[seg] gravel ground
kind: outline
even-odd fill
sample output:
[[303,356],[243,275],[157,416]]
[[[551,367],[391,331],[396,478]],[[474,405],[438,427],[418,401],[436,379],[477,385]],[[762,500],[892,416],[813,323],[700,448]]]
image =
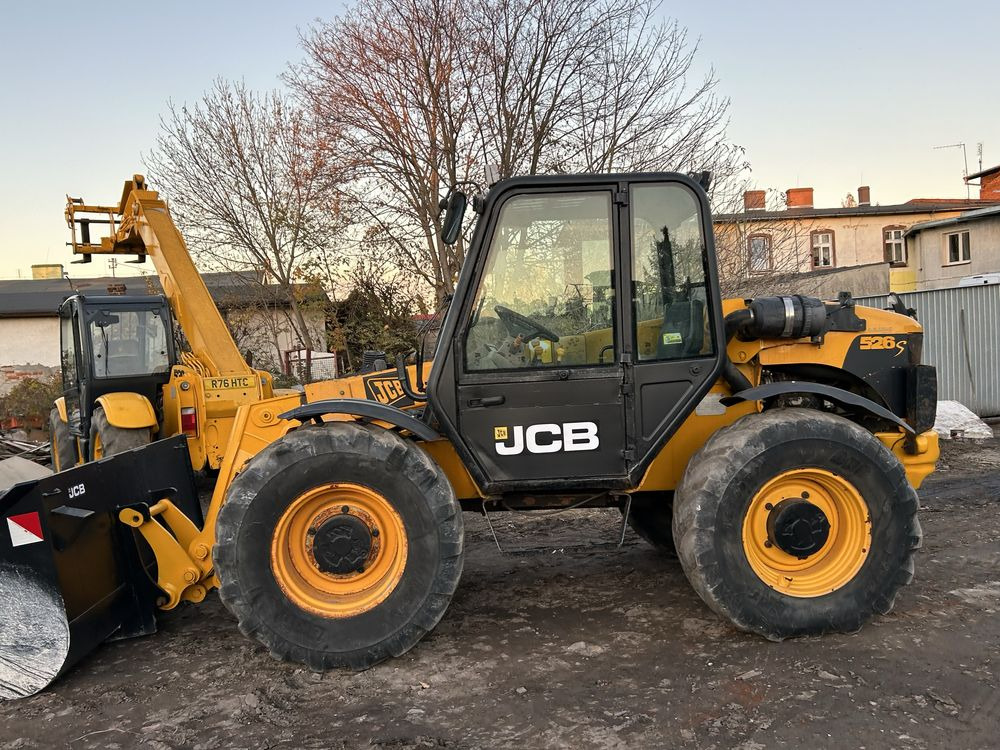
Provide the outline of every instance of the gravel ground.
[[691,591],[676,560],[662,557],[630,533],[623,548],[613,546],[619,516],[613,511],[575,512],[554,518],[496,517],[505,554],[498,553],[481,518],[467,514],[467,559],[463,581],[441,625],[410,653],[365,672],[317,674],[275,661],[240,633],[217,597],[164,615],[157,636],[105,645],[41,695],[0,705],[0,748],[181,748],[648,747],[733,748],[828,747],[877,748],[995,747],[1000,718],[1000,442],[993,440],[946,443],[940,469],[920,491],[925,544],[918,555],[916,580],[898,598],[895,610],[855,635],[800,639],[774,644],[735,631],[716,618]]

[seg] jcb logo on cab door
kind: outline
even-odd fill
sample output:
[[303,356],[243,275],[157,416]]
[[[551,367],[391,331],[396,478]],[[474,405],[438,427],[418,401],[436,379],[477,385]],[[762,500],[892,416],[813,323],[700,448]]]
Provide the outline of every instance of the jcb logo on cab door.
[[895,336],[889,335],[882,336],[876,335],[870,336],[860,336],[859,350],[897,350],[895,356],[902,354],[905,349],[906,343],[906,339],[897,339]]
[[536,454],[563,452],[592,451],[599,448],[598,428],[595,422],[573,422],[560,424],[548,423],[525,426],[516,425],[509,428],[505,426],[493,427],[496,453],[505,456],[519,455],[525,451]]

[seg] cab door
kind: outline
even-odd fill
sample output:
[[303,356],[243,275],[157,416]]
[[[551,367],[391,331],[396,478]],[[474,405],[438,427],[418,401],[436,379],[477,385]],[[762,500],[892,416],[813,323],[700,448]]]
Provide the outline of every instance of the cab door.
[[627,470],[620,318],[616,311],[622,250],[618,185],[605,183],[564,188],[529,185],[502,196],[481,239],[485,250],[473,288],[468,290],[462,319],[454,338],[457,431],[470,459],[477,465],[480,483],[493,490],[585,486],[614,486],[623,483]]
[[709,209],[705,193],[689,179],[674,174],[670,180],[658,175],[631,182],[625,210],[630,254],[623,275],[630,290],[629,302],[621,309],[627,330],[625,348],[629,360],[627,413],[631,479],[633,486],[684,419],[696,408],[718,377],[722,365],[723,325]]

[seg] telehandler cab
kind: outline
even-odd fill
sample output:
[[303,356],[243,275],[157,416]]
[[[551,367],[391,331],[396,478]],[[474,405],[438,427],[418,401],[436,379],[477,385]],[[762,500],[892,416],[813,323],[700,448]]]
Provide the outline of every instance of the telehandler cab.
[[[707,195],[699,181],[678,173],[522,177],[499,182],[473,204],[480,215],[452,301],[444,317],[434,363],[314,384],[302,394],[257,399],[237,407],[204,524],[191,507],[191,473],[180,436],[13,487],[0,500],[8,525],[31,526],[34,543],[0,545],[0,590],[27,590],[32,626],[0,620],[0,688],[10,696],[35,693],[104,639],[151,632],[156,610],[201,600],[215,587],[243,630],[276,656],[318,668],[365,668],[412,648],[443,616],[463,570],[463,511],[615,507],[642,537],[677,554],[689,581],[708,606],[737,627],[771,639],[854,630],[891,607],[898,592],[913,577],[913,556],[921,541],[915,490],[937,462],[935,370],[919,363],[923,330],[912,316],[856,306],[848,294],[833,303],[800,296],[721,300]],[[449,197],[443,238],[454,241],[466,198],[456,192]],[[150,476],[121,483],[120,473],[146,466]]]

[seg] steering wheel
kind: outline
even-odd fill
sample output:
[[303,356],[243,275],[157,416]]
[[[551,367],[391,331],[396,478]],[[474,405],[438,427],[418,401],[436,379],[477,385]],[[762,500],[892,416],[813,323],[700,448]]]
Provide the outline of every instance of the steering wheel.
[[538,337],[553,342],[558,342],[561,337],[544,326],[528,317],[501,305],[495,305],[494,310],[500,319],[508,329],[512,335],[517,332],[524,332],[526,340]]

